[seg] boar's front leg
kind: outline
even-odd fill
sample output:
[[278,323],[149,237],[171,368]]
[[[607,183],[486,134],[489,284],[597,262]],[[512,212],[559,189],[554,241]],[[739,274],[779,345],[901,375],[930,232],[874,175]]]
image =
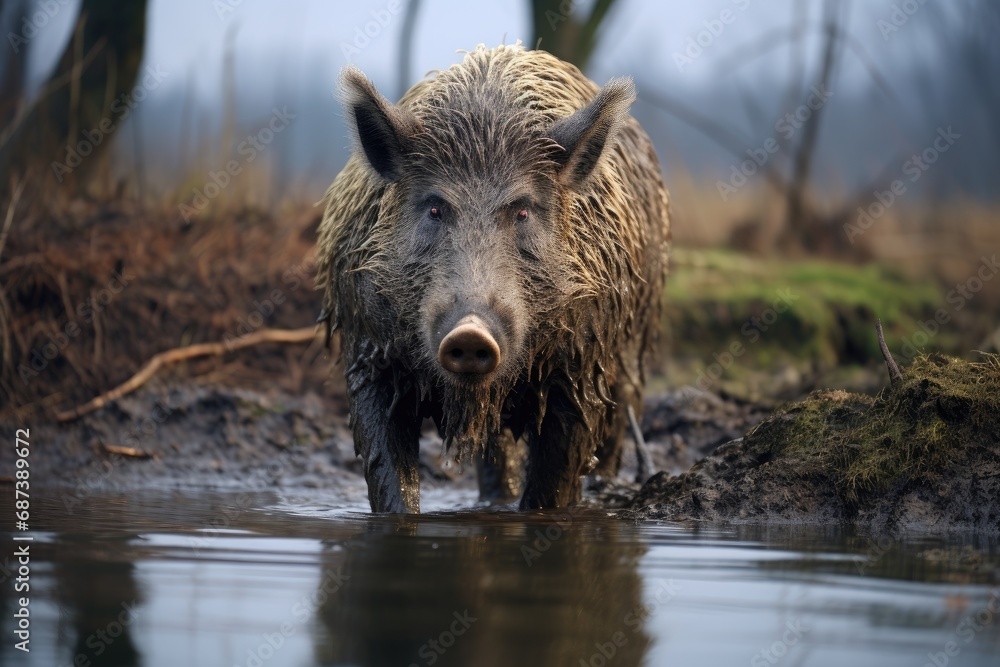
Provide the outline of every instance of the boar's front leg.
[[555,508],[568,506],[578,501],[581,495],[581,476],[584,472],[584,461],[588,461],[592,455],[592,440],[578,410],[560,390],[553,388],[549,396],[546,413],[539,431],[529,429],[528,438],[529,452],[526,484],[520,505],[521,509]]
[[391,378],[383,376],[362,383],[351,390],[351,406],[352,426],[356,453],[362,458],[372,512],[419,513],[420,500],[418,464],[420,419],[402,408],[403,401],[398,401],[399,405],[393,406],[395,391]]

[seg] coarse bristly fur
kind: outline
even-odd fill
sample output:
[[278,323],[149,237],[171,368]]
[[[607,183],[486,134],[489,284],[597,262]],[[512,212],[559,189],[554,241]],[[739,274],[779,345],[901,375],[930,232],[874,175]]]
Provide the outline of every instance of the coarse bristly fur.
[[[636,94],[630,80],[613,80],[602,90],[571,64],[516,44],[489,49],[479,46],[451,68],[434,73],[412,87],[396,106],[388,103],[356,68],[344,73],[345,106],[359,147],[327,191],[319,241],[318,283],[324,290],[324,319],[329,332],[341,335],[356,446],[365,463],[373,509],[415,511],[413,493],[374,490],[371,485],[413,485],[416,472],[395,470],[413,464],[420,419],[433,417],[447,445],[464,457],[495,443],[504,427],[529,438],[529,488],[547,486],[531,474],[558,477],[525,506],[561,505],[573,501],[595,454],[604,473],[617,471],[628,406],[640,410],[644,367],[656,337],[669,242],[668,197],[651,141],[627,111]],[[465,378],[446,371],[437,361],[437,345],[454,312],[465,304],[484,313],[504,350],[499,367],[485,378]],[[506,205],[532,212],[529,223],[505,223]],[[439,202],[443,223],[421,217],[429,202]]]

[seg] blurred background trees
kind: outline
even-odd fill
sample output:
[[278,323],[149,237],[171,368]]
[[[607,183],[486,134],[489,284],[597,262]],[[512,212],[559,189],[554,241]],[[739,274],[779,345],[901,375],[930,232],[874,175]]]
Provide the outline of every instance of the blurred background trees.
[[[725,237],[735,235],[754,247],[853,254],[836,232],[912,152],[922,150],[938,125],[959,125],[973,141],[961,141],[947,169],[936,169],[919,184],[919,198],[936,201],[965,197],[990,203],[998,195],[993,176],[1000,168],[1000,130],[994,120],[1000,111],[1000,47],[992,36],[1000,25],[1000,8],[986,0],[962,0],[952,4],[790,0],[763,6],[743,0],[715,0],[701,7],[641,0],[515,0],[474,9],[445,1],[373,2],[335,9],[304,0],[280,9],[223,1],[205,6],[193,2],[117,4],[106,0],[8,0],[0,11],[0,24],[8,46],[0,52],[0,163],[6,181],[30,168],[38,172],[31,182],[50,181],[76,140],[108,118],[116,128],[66,180],[72,192],[91,185],[95,173],[104,192],[183,198],[237,146],[232,133],[258,125],[277,101],[301,113],[295,127],[265,155],[268,188],[244,188],[232,197],[268,189],[268,200],[315,197],[345,161],[348,147],[334,92],[337,69],[350,60],[362,66],[393,97],[428,70],[455,61],[454,50],[519,38],[578,65],[599,81],[623,72],[635,76],[641,93],[634,111],[654,138],[669,176],[682,175],[704,186],[725,182],[747,154],[773,135],[781,148],[730,202],[699,195],[698,203],[727,204]],[[134,106],[126,119],[109,107],[132,89],[143,64],[170,71],[169,84]],[[805,102],[812,85],[833,90],[832,103],[819,107],[789,139],[775,132],[776,121]],[[748,209],[757,192],[769,191],[766,215]],[[697,54],[684,65],[677,58],[693,48]],[[108,164],[99,158],[110,148],[115,156]],[[151,35],[154,51],[143,48]]]
[[[47,23],[60,11],[72,11],[55,1],[44,3],[14,0],[3,8],[8,45],[14,53],[5,53],[0,111],[0,172],[31,183],[57,176],[48,166],[52,161],[65,161],[67,148],[81,132],[100,131],[101,120],[113,117],[112,105],[132,89],[142,65],[146,33],[146,0],[115,3],[104,0],[82,0],[71,35],[50,75],[30,101],[26,97],[25,85],[28,61],[27,51],[34,32],[44,31]],[[98,157],[112,144],[111,139],[94,143],[92,154],[80,162],[80,171],[64,182],[68,188],[85,182]]]
[[[0,389],[46,401],[51,385],[18,383],[17,366],[75,322],[84,333],[36,372],[72,394],[76,387],[104,387],[160,349],[185,342],[220,340],[292,267],[306,285],[304,263],[310,254],[319,214],[317,202],[352,150],[337,96],[339,69],[349,62],[360,66],[387,96],[396,97],[429,71],[459,61],[461,49],[519,41],[575,63],[599,84],[619,75],[633,75],[639,94],[631,111],[654,141],[672,194],[674,250],[666,298],[664,382],[678,384],[703,378],[730,343],[757,341],[711,385],[734,393],[776,394],[773,384],[754,384],[759,369],[795,392],[846,367],[880,368],[870,323],[882,316],[895,354],[937,349],[962,354],[1000,348],[1000,280],[987,280],[957,308],[949,299],[1000,246],[1000,4],[987,0],[935,3],[916,0],[710,0],[701,4],[647,0],[517,0],[469,5],[458,0],[374,0],[359,3],[162,0],[116,3],[109,0],[4,0],[0,13]],[[98,296],[117,271],[145,270],[122,296],[87,323],[74,313]],[[285,314],[268,315],[268,321],[303,327],[314,318],[312,292],[303,289]],[[765,330],[752,324],[782,290],[799,290],[799,304]],[[958,138],[943,152],[929,152],[942,131]],[[285,380],[300,383],[308,374],[300,365],[286,368]],[[911,175],[905,166],[927,154],[935,159]],[[279,133],[268,127],[275,115],[289,120]],[[951,321],[926,333],[942,311]],[[153,86],[143,83],[149,71],[163,73]],[[105,364],[116,353],[129,362]]]

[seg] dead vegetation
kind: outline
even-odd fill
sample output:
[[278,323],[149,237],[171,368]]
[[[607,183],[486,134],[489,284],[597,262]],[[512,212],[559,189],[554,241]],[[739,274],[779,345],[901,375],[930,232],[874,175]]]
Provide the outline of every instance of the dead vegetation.
[[[312,280],[312,262],[319,211],[309,208],[284,215],[234,209],[206,224],[185,225],[174,209],[148,211],[124,200],[113,205],[76,199],[63,206],[44,208],[40,205],[19,207],[0,262],[3,349],[0,386],[3,392],[2,413],[51,415],[74,407],[123,382],[164,351],[183,347],[184,362],[170,366],[172,372],[197,376],[201,382],[260,387],[276,385],[290,391],[321,387],[330,377],[322,340],[299,336],[295,345],[257,340],[269,329],[302,329],[312,326],[320,305]],[[214,345],[209,356],[189,354],[199,344]],[[263,344],[240,351],[249,341]]]

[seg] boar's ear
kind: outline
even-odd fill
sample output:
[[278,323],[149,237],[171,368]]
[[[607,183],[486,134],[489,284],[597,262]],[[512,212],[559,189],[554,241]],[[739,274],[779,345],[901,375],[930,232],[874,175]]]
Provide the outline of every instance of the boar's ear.
[[369,164],[379,175],[389,181],[398,181],[402,172],[402,164],[408,141],[419,129],[419,121],[409,112],[391,103],[378,92],[371,81],[357,67],[347,66],[342,73],[342,91],[348,122],[358,143],[363,150]]
[[575,187],[581,185],[595,168],[606,145],[612,142],[619,128],[627,118],[629,107],[635,98],[635,88],[631,78],[613,78],[587,106],[567,117],[557,121],[550,130],[550,137],[563,149],[557,152],[554,159],[560,166],[561,179],[568,185]]

